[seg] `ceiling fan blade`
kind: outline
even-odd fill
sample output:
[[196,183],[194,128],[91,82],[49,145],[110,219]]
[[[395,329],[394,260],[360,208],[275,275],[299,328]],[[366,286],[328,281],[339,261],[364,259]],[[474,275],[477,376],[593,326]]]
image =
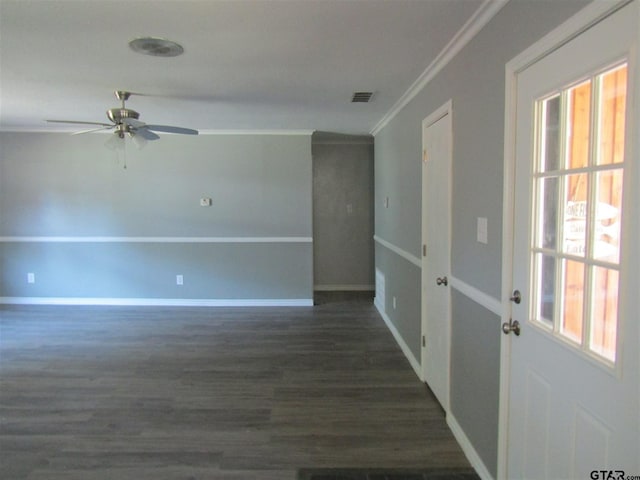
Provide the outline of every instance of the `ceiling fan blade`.
[[134,129],[133,131],[134,135],[138,135],[142,137],[147,140],[156,140],[160,138],[158,135],[148,129],[148,125],[143,127]]
[[72,133],[71,135],[78,135],[83,134],[100,131],[112,129],[116,126],[112,125],[110,126],[104,126],[96,128],[85,130],[80,131]]
[[181,134],[194,135],[198,135],[198,131],[193,129],[179,127],[162,125],[148,125],[147,123],[146,127],[147,129],[157,131],[170,133]]
[[143,122],[134,118],[126,117],[127,118],[122,118],[122,123],[124,123],[134,128],[140,128],[145,126],[147,125]]
[[77,124],[94,125],[100,125],[106,127],[113,127],[113,124],[109,124],[100,122],[75,121],[67,120],[55,120],[47,119],[46,122],[55,123]]

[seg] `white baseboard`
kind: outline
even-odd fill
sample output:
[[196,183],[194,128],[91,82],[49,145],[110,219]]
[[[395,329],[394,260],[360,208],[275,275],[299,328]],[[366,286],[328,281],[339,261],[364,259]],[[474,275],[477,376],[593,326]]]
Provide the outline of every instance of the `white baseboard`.
[[381,309],[376,297],[374,304],[389,329],[406,357],[417,376],[422,382],[421,367],[420,362],[415,357],[408,346],[403,339],[395,326],[385,312]]
[[313,306],[313,299],[167,299],[145,298],[87,298],[81,297],[77,298],[67,297],[0,297],[0,304],[27,305],[73,305],[96,306],[159,306],[204,307],[267,307],[271,306],[300,307]]
[[374,291],[376,286],[368,284],[319,284],[314,286],[314,291]]
[[469,440],[461,427],[455,418],[451,413],[447,413],[446,420],[448,425],[454,436],[461,447],[467,458],[478,475],[483,480],[495,480],[489,472],[484,463]]
[[379,296],[375,294],[374,299],[374,305],[380,314],[383,315],[383,319],[385,314],[384,313],[385,309]]

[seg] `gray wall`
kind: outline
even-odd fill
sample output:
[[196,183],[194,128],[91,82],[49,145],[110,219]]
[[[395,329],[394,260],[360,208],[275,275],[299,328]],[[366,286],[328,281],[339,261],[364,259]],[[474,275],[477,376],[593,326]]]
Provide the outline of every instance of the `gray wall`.
[[374,252],[373,239],[374,225],[373,202],[374,191],[373,174],[373,138],[365,136],[349,136],[318,132],[312,136],[313,177],[313,226],[314,248],[314,284],[317,289],[372,289],[374,282]]
[[[123,154],[105,148],[106,134],[79,135],[5,132],[0,134],[0,269],[0,297],[58,297],[212,299],[312,299],[311,135],[203,135],[196,137],[168,135],[138,151],[133,144],[127,146],[125,170]],[[29,271],[36,274],[36,284],[28,284],[25,277]],[[42,241],[44,237],[66,237],[67,242]],[[211,207],[200,207],[202,197],[212,198]],[[176,274],[184,274],[184,286],[176,285]],[[107,237],[87,242],[81,237]],[[220,237],[234,239],[221,242]]]
[[[448,100],[453,99],[452,259],[452,276],[499,301],[501,288],[503,144],[504,134],[504,71],[508,61],[589,2],[572,0],[553,1],[512,0],[495,17],[375,138],[375,234],[416,257],[420,257],[421,161],[421,121]],[[492,475],[496,475],[498,384],[499,316],[468,300],[460,293],[454,292],[452,309],[451,410]],[[405,342],[419,360],[420,304],[420,289],[407,290],[404,285],[421,277],[408,271],[420,269],[377,243],[376,248],[376,266],[385,276],[386,291],[402,290],[409,305],[404,307],[402,319],[399,313],[390,317]],[[488,245],[476,243],[476,217],[488,217]],[[478,398],[468,385],[482,386]],[[389,208],[383,208],[384,197],[389,197]],[[456,335],[456,332],[474,332],[474,335]]]
[[498,407],[499,397],[500,335],[497,331],[500,324],[500,317],[479,305],[461,293],[452,290],[452,314],[453,320],[451,334],[452,338],[451,353],[451,374],[450,407],[460,425],[462,425],[468,438],[483,460],[487,468],[495,478],[497,469]]

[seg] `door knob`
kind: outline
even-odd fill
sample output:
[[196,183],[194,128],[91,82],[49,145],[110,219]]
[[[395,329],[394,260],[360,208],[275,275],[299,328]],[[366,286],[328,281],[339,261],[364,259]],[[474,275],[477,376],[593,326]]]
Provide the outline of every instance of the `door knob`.
[[509,321],[502,324],[502,332],[506,335],[510,334],[512,331],[516,336],[520,336],[521,330],[520,324],[516,319],[515,321],[511,319]]
[[512,295],[509,300],[517,304],[520,304],[522,299],[521,292],[518,290],[514,290]]
[[446,276],[442,277],[438,277],[436,280],[436,284],[439,286],[443,285],[446,286],[448,285],[448,280]]

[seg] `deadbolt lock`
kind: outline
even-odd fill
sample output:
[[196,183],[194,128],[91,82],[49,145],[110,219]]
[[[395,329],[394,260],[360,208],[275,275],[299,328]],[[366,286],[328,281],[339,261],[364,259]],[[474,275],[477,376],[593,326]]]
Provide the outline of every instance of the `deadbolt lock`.
[[512,295],[509,300],[517,304],[520,304],[522,299],[521,293],[518,289],[514,290]]

